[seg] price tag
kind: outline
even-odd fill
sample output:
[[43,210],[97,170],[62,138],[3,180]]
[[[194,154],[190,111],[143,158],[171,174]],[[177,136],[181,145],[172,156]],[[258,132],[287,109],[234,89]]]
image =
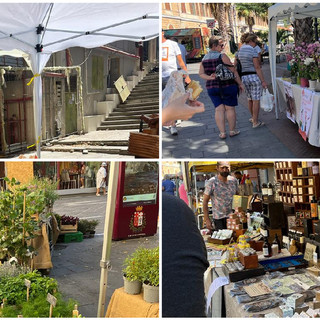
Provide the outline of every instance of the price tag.
[[31,288],[31,281],[26,279],[24,279],[24,283],[27,288]]
[[57,302],[57,298],[52,295],[49,293],[47,295],[47,302],[49,302],[51,306],[52,305],[54,307],[55,307]]

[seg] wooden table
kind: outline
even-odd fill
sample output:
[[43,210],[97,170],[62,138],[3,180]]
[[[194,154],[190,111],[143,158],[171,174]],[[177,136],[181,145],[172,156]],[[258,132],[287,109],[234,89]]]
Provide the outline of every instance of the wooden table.
[[143,300],[143,294],[135,295],[130,295],[124,292],[123,287],[115,290],[112,296],[107,310],[106,317],[113,318],[159,318],[159,303],[148,303]]

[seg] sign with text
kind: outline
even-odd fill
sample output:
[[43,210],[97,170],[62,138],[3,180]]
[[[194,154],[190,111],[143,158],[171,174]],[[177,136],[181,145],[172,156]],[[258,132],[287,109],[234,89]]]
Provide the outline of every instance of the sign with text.
[[292,87],[291,83],[284,81],[284,84],[285,98],[287,106],[286,110],[287,118],[291,120],[291,121],[295,123],[296,118],[295,111],[296,110],[295,105],[295,101],[293,96]]
[[298,124],[299,126],[299,132],[305,141],[306,140],[309,134],[310,125],[311,123],[311,119],[313,108],[313,104],[314,92],[305,88],[304,88],[301,93],[301,101],[300,120]]
[[207,27],[212,29],[216,27],[215,26],[216,20],[214,19],[207,19]]
[[51,306],[52,305],[54,307],[55,307],[57,302],[57,298],[52,295],[49,293],[47,295],[47,302],[49,302]]

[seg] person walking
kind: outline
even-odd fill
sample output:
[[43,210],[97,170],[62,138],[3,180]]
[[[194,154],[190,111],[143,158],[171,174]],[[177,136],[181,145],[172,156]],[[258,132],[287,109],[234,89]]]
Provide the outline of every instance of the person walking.
[[171,181],[169,175],[166,174],[162,182],[162,191],[170,194],[173,195],[176,190],[175,184]]
[[208,203],[211,197],[213,220],[215,226],[215,230],[226,229],[227,222],[226,220],[228,215],[232,213],[232,205],[233,197],[237,192],[238,187],[238,183],[236,178],[230,175],[230,162],[217,162],[217,167],[218,175],[210,179],[206,185],[203,198],[203,209],[204,219],[206,224],[206,228],[211,231],[213,228],[212,223],[209,217],[208,207]]
[[96,196],[100,196],[100,189],[104,190],[103,191],[103,195],[106,195],[106,184],[107,172],[106,170],[107,164],[106,162],[102,162],[100,167],[97,173],[96,178]]
[[[237,94],[239,85],[240,91],[244,91],[244,87],[238,74],[227,55],[222,53],[224,47],[224,43],[222,37],[212,37],[209,41],[209,46],[210,50],[208,54],[205,55],[200,65],[199,72],[199,76],[206,81],[207,92],[213,103],[215,108],[215,120],[220,132],[219,135],[220,139],[225,139],[227,136],[226,131],[225,120],[226,118],[229,126],[229,136],[232,137],[237,135],[241,132],[236,127],[236,115],[235,108],[238,104]],[[219,64],[225,64],[230,71],[234,74],[234,79],[226,80],[223,81],[218,79],[215,74],[216,69]]]
[[[177,62],[181,69],[185,71],[186,74],[188,73],[186,66],[181,55],[181,50],[176,42],[168,39],[166,39],[164,31],[162,31],[162,90],[164,89],[169,79],[172,72],[178,70],[177,66]],[[171,122],[170,133],[177,136],[178,132],[174,121]],[[186,85],[191,82],[190,76],[186,75],[185,79]]]
[[[253,33],[246,33],[241,36],[241,41],[243,44],[237,54],[239,60],[241,64],[242,73],[241,79],[245,87],[248,100],[248,108],[251,114],[251,118],[249,120],[252,124],[252,128],[259,128],[265,124],[259,120],[260,100],[262,92],[262,88],[267,89],[267,84],[264,78],[263,72],[262,72],[259,58],[257,52],[253,49],[257,44],[257,35]],[[237,63],[237,59],[235,59],[235,66]]]

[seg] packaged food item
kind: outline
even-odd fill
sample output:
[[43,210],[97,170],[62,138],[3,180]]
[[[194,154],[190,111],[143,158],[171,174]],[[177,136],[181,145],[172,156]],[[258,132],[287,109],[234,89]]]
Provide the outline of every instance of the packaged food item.
[[194,101],[195,100],[199,97],[200,94],[203,90],[199,82],[199,81],[192,80],[188,85],[187,88],[187,92],[190,92],[190,100]]

